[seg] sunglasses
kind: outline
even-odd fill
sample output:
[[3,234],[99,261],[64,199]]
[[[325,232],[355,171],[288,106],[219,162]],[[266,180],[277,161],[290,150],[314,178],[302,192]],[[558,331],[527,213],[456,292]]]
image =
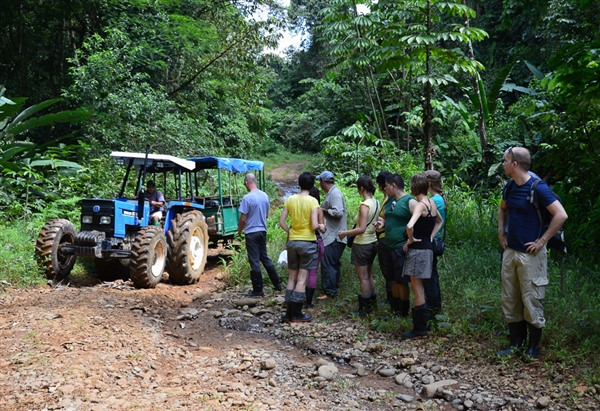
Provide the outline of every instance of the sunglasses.
[[[512,146],[508,148],[507,153],[510,154],[513,160],[512,161],[518,164],[518,162],[515,158],[513,151],[513,147]],[[509,162],[509,160],[505,158],[502,159],[502,164]]]
[[390,212],[393,213],[396,203],[395,199],[391,204]]

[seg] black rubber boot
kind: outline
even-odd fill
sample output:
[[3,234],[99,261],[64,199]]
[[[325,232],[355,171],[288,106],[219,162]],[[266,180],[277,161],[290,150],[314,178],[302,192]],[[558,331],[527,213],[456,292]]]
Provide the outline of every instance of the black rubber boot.
[[313,299],[316,289],[314,288],[306,288],[306,295],[305,308],[310,308],[314,307]]
[[352,316],[363,316],[367,313],[366,311],[366,307],[368,300],[364,298],[359,294],[358,296],[357,294],[358,306],[358,311],[348,313]]
[[393,317],[400,317],[401,313],[401,308],[400,303],[401,305],[401,301],[399,298],[393,297],[390,301],[390,303],[391,313]]
[[292,316],[292,304],[291,300],[292,290],[286,290],[285,295],[285,299],[284,304],[286,308],[286,313],[281,316],[281,321],[284,322],[291,322]]
[[400,302],[400,316],[404,318],[405,318],[409,317],[410,301],[408,300],[399,300]]
[[427,325],[429,314],[426,304],[422,304],[412,310],[413,326],[413,330],[403,333],[402,336],[403,338],[407,339],[419,337],[424,337],[428,335],[427,329]]
[[288,304],[292,306],[292,318],[291,322],[295,323],[298,322],[310,322],[312,319],[312,315],[308,314],[304,314],[303,315],[302,310],[304,303],[305,302],[290,302],[292,303]]
[[527,322],[523,320],[519,322],[508,323],[509,331],[509,340],[510,344],[509,347],[501,351],[496,352],[496,356],[504,357],[512,355],[522,349],[525,345],[527,337]]
[[365,308],[365,312],[368,314],[372,313],[375,308],[376,308],[377,304],[377,296],[375,295],[373,295],[367,300]]
[[541,340],[542,334],[542,328],[538,328],[532,325],[533,324],[528,324],[529,334],[529,344],[528,348],[525,353],[525,357],[530,360],[534,360],[538,359],[540,355],[540,351],[539,346]]
[[[386,290],[386,298],[387,302],[391,307],[394,298],[393,295],[392,291],[390,291]],[[382,303],[382,307],[384,305],[383,301]]]

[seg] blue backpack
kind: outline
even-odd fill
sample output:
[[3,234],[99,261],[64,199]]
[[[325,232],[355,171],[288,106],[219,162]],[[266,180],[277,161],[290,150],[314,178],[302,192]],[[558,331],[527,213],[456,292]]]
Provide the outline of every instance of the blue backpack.
[[[528,197],[528,201],[534,206],[538,216],[540,224],[540,232],[537,238],[541,237],[548,228],[553,217],[553,215],[545,209],[541,209],[537,195],[537,187],[541,180],[537,175],[531,173],[533,180],[531,187],[530,194]],[[564,230],[562,225],[559,230],[551,237],[547,244],[548,248],[556,250],[566,254],[567,253],[567,249],[564,237]],[[514,181],[511,177],[507,183],[503,191],[502,198],[506,201],[508,194],[514,183]],[[557,200],[562,203],[561,199],[555,192],[551,190],[552,193]]]

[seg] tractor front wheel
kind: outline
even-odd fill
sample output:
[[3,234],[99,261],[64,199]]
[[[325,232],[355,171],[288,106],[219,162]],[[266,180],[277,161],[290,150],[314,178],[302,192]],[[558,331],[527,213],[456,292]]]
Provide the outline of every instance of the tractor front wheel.
[[42,229],[37,239],[35,249],[35,257],[40,267],[48,279],[59,281],[67,277],[70,273],[76,261],[76,256],[73,254],[65,254],[62,249],[65,246],[71,246],[75,244],[76,230],[73,224],[69,221],[65,219],[55,219],[48,222]]
[[178,285],[186,285],[196,283],[204,271],[207,259],[208,243],[208,227],[201,212],[197,211],[191,211],[177,215],[168,233],[168,237],[169,251],[167,263],[167,270],[171,282]]
[[166,239],[161,227],[157,226],[148,226],[140,229],[134,239],[131,252],[130,267],[130,276],[135,286],[142,288],[154,288],[161,280],[165,267],[167,255],[167,244]]

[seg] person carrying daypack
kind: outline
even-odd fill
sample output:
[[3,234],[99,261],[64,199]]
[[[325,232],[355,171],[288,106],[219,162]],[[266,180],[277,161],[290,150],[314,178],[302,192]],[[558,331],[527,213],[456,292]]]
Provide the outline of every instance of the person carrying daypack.
[[[524,356],[530,359],[537,359],[540,354],[539,346],[545,321],[543,307],[543,301],[548,282],[547,273],[547,243],[560,229],[568,217],[561,203],[545,183],[529,174],[531,159],[529,151],[521,147],[510,147],[504,154],[502,162],[506,175],[514,181],[506,185],[498,213],[498,230],[499,240],[503,251],[501,277],[502,283],[502,309],[508,324],[510,345],[507,349],[495,353],[503,357],[514,354],[526,346],[527,336],[529,330],[529,344]],[[543,208],[553,216],[545,231],[542,219],[538,213]],[[532,202],[532,186],[535,182],[534,192],[538,208]]]
[[[554,216],[545,209],[540,207],[537,191],[538,184],[543,181],[538,175],[531,171],[529,173],[533,180],[530,189],[530,193],[527,200],[534,206],[540,223],[540,227],[539,238],[547,230]],[[563,227],[561,226],[555,234],[548,240],[547,247],[561,252],[565,254],[567,253],[567,249],[565,240]],[[504,188],[502,194],[502,198],[506,201],[508,193],[509,193],[514,183],[514,179],[509,179]],[[561,201],[560,197],[553,191],[551,192],[557,200]]]

